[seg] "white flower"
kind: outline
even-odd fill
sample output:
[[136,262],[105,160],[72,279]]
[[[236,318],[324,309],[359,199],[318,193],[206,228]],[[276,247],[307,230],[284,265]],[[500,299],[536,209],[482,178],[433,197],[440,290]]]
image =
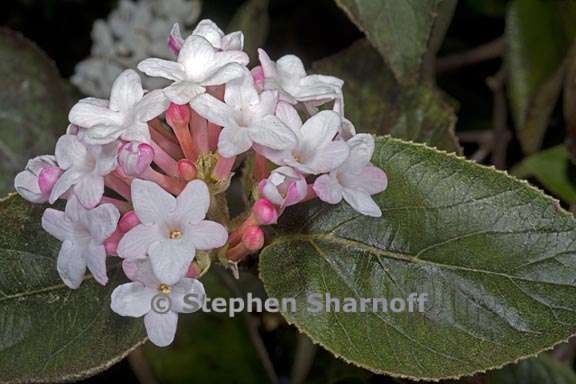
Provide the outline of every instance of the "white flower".
[[340,166],[347,158],[349,154],[348,144],[341,140],[334,140],[341,125],[341,119],[337,113],[329,110],[322,111],[311,117],[303,124],[296,110],[288,104],[282,102],[278,104],[276,113],[280,120],[290,127],[297,137],[297,145],[290,150],[278,151],[255,145],[255,149],[277,165],[289,166],[305,174],[319,174],[328,172]]
[[346,142],[350,147],[350,156],[346,162],[337,169],[316,179],[313,188],[320,199],[331,204],[337,204],[343,199],[351,205],[357,211],[365,215],[376,217],[380,217],[382,214],[380,209],[371,196],[385,190],[387,186],[387,176],[382,170],[370,164],[374,149],[374,138],[368,134],[358,134]]
[[229,82],[226,88],[224,97],[225,103],[208,94],[203,94],[192,100],[191,105],[196,112],[210,121],[223,127],[219,136],[218,151],[224,157],[232,157],[251,149],[253,142],[274,150],[281,150],[291,148],[296,144],[296,135],[274,115],[277,102],[277,91],[265,91],[259,94],[254,87],[253,78],[246,69],[244,76]]
[[164,89],[164,93],[173,103],[182,105],[190,102],[194,97],[205,92],[205,86],[221,85],[235,78],[242,76],[249,59],[246,53],[239,50],[219,51],[204,37],[196,35],[191,35],[185,41],[179,53],[177,62],[170,61],[157,58],[150,58],[143,61],[138,65],[138,69],[152,77],[161,77],[175,81],[172,85]]
[[[72,83],[79,87],[85,94],[97,97],[107,97],[114,80],[124,69],[133,68],[141,61],[148,57],[159,57],[169,59],[173,57],[166,42],[171,26],[175,23],[179,23],[183,26],[184,31],[188,33],[200,14],[201,8],[201,0],[121,0],[106,20],[98,20],[93,24],[92,37],[93,43],[90,57],[76,65],[74,74],[71,78]],[[145,78],[144,83],[146,89],[155,89],[167,86],[166,80],[155,78]]]
[[310,109],[323,104],[332,100],[341,101],[343,81],[335,77],[320,75],[307,75],[302,61],[294,55],[287,55],[282,57],[275,64],[263,49],[258,49],[259,57],[265,79],[264,84],[264,89],[279,90],[281,100],[291,104],[302,102]]
[[83,139],[90,144],[108,144],[119,138],[128,141],[139,141],[148,143],[151,139],[147,122],[158,116],[166,110],[169,103],[161,90],[155,90],[145,94],[138,74],[133,70],[126,70],[116,79],[112,88],[109,102],[101,99],[89,98],[83,99],[72,108],[69,114],[70,122],[86,129]]
[[49,194],[43,193],[39,184],[39,179],[40,174],[44,168],[53,167],[58,167],[55,157],[50,155],[45,155],[43,156],[39,156],[29,160],[24,171],[21,172],[15,177],[14,184],[16,191],[25,199],[33,203],[43,203],[47,202],[49,198]]
[[179,281],[186,273],[190,264],[194,258],[196,250],[209,250],[223,246],[227,240],[227,231],[223,226],[215,222],[204,220],[210,204],[210,196],[207,185],[202,181],[198,180],[190,181],[180,195],[175,198],[156,184],[152,182],[135,179],[132,184],[132,200],[135,212],[142,224],[136,226],[123,237],[118,246],[118,253],[120,257],[131,260],[149,258],[155,275],[161,282],[171,285]]
[[191,34],[201,36],[205,38],[216,48],[224,51],[231,50],[243,50],[244,37],[242,32],[240,31],[233,32],[229,34],[225,34],[215,23],[208,19],[205,19],[200,21]]
[[68,134],[60,137],[56,145],[55,153],[58,164],[64,171],[54,186],[51,193],[49,201],[52,204],[66,192],[71,188],[73,192],[84,206],[88,208],[94,207],[101,201],[104,191],[104,176],[113,171],[117,165],[117,144],[113,143],[102,146],[87,145],[81,142],[77,136]]
[[259,185],[259,190],[264,197],[272,203],[282,209],[289,206],[296,204],[304,199],[307,195],[308,187],[305,177],[290,167],[279,167],[271,172],[268,178],[261,181]]
[[75,289],[79,287],[84,277],[87,267],[97,282],[103,285],[107,285],[108,279],[106,269],[106,252],[103,243],[115,230],[120,216],[117,208],[110,204],[104,204],[90,210],[85,209],[76,198],[72,197],[68,202],[64,212],[49,208],[44,213],[42,219],[42,227],[53,236],[63,242],[57,260],[57,269],[61,278],[68,287]]
[[[205,291],[202,283],[196,279],[184,278],[172,285],[168,285],[158,280],[151,271],[150,263],[146,261],[134,263],[137,270],[132,282],[123,284],[115,288],[111,296],[111,307],[113,311],[122,316],[139,317],[144,316],[144,321],[148,337],[153,344],[163,347],[171,344],[175,336],[178,318],[178,313],[191,313],[199,309],[190,303],[185,303],[186,295],[194,295],[195,303],[203,303],[205,298]],[[161,296],[161,301],[155,301]]]

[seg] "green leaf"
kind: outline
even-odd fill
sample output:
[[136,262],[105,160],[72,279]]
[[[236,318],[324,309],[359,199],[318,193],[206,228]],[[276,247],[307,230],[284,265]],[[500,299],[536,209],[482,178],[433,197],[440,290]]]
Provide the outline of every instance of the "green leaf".
[[[159,348],[147,343],[144,352],[153,369],[155,375],[162,384],[175,384],[196,382],[201,383],[219,383],[232,382],[238,384],[260,382],[267,382],[267,377],[248,334],[245,322],[240,313],[234,319],[223,313],[197,313],[182,315],[179,320],[178,332],[174,344],[167,348]],[[201,278],[209,298],[219,297],[226,298],[232,297],[230,293],[213,270]],[[242,274],[243,279],[242,284],[249,284],[246,274]]]
[[336,0],[336,2],[356,25],[361,30],[365,33],[368,39],[377,49],[388,64],[397,78],[403,82],[415,82],[420,79],[424,64],[429,61],[424,57],[434,54],[438,49],[451,18],[456,4],[456,0],[406,0],[402,1],[392,0]]
[[549,120],[561,90],[567,56],[574,39],[574,30],[573,26],[576,15],[576,3],[569,1],[516,0],[511,5],[507,14],[506,40],[507,44],[506,63],[509,76],[509,96],[519,139],[525,153],[534,153],[540,148]]
[[258,62],[257,48],[262,48],[266,40],[269,30],[270,21],[268,13],[269,0],[247,0],[234,16],[228,27],[228,32],[238,31],[242,31],[244,35],[244,49],[248,54],[252,63]]
[[31,205],[14,194],[0,203],[0,383],[58,382],[76,380],[96,374],[122,359],[146,339],[142,319],[122,318],[110,310],[110,293],[122,280],[122,273],[118,264],[109,268],[110,281],[106,287],[100,286],[88,275],[78,290],[71,290],[62,283],[56,271],[56,259],[60,243],[42,230],[40,226],[41,207]]
[[51,60],[34,44],[15,32],[5,29],[0,29],[0,94],[0,197],[13,189],[13,179],[16,173],[23,169],[28,159],[34,156],[52,152],[54,147],[56,134],[64,131],[67,124],[67,112],[68,102],[64,84]]
[[486,384],[576,384],[576,375],[572,369],[564,364],[560,363],[545,355],[539,357],[527,360],[511,365],[487,375]]
[[[384,213],[380,219],[362,216],[343,203],[337,206],[316,202],[287,210],[278,230],[282,233],[261,253],[260,269],[266,290],[271,297],[295,297],[298,303],[296,313],[284,313],[286,319],[337,356],[377,373],[422,379],[454,378],[497,367],[535,354],[567,339],[576,328],[576,225],[574,217],[560,208],[557,202],[526,183],[512,178],[503,173],[421,145],[387,137],[378,138],[373,163],[386,171],[390,182],[388,189],[374,198]],[[363,313],[310,312],[306,301],[309,295],[326,293],[339,298],[406,298],[410,293],[429,294],[424,313],[369,311]]]
[[400,85],[379,55],[366,40],[360,40],[347,49],[335,55],[314,63],[313,68],[315,72],[337,76],[345,81],[344,90],[347,117],[354,123],[358,131],[379,134],[387,134],[404,139],[422,142],[451,152],[461,152],[454,133],[456,118],[452,109],[437,90],[425,85]]
[[538,153],[526,158],[519,164],[512,169],[511,173],[516,176],[522,178],[526,178],[533,177],[541,183],[544,187],[567,203],[572,204],[576,203],[576,175],[574,166],[571,161],[567,149],[563,144]]

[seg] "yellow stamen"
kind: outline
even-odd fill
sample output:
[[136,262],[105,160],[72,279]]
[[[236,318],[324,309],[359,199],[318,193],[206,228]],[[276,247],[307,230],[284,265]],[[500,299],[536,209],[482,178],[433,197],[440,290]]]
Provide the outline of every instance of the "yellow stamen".
[[161,284],[160,284],[158,289],[159,289],[160,292],[167,295],[171,293],[171,287],[163,283]]
[[182,238],[182,232],[179,230],[172,230],[169,235],[169,238],[172,240],[178,240]]

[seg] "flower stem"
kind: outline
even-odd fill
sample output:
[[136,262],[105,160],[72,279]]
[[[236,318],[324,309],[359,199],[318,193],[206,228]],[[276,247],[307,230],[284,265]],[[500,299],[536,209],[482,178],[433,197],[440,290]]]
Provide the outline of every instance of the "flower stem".
[[157,143],[153,141],[151,144],[154,150],[154,163],[163,171],[167,174],[174,177],[178,177],[179,173],[178,172],[178,163],[166,152]]
[[169,192],[175,195],[179,195],[185,187],[185,182],[179,179],[162,174],[158,172],[151,168],[149,168],[141,174],[140,177],[146,180],[152,181],[156,183]]
[[129,183],[127,183],[121,178],[117,175],[117,171],[105,176],[105,186],[111,189],[127,200],[131,200],[131,191]]

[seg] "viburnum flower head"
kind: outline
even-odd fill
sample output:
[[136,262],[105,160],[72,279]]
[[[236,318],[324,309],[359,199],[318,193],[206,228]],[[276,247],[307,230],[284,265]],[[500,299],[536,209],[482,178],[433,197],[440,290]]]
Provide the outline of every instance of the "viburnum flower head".
[[[116,287],[112,293],[111,300],[111,306],[112,310],[122,316],[137,317],[143,317],[148,337],[153,344],[163,347],[171,344],[175,336],[178,319],[178,313],[191,313],[198,309],[191,305],[185,305],[185,296],[194,294],[196,302],[202,303],[206,296],[203,284],[198,280],[184,277],[174,284],[169,285],[162,282],[155,276],[150,264],[147,260],[140,261],[130,261],[128,267],[124,261],[124,269],[136,269],[129,277],[134,281]],[[163,302],[158,301],[156,305],[168,306],[153,310],[152,306],[156,303],[154,299],[158,295],[165,295]]]
[[120,257],[130,260],[135,260],[149,258],[154,273],[161,282],[170,285],[177,283],[186,273],[195,255],[196,250],[209,250],[221,247],[226,243],[228,235],[226,229],[220,224],[212,221],[204,220],[210,204],[210,196],[207,185],[202,180],[195,180],[188,183],[177,199],[153,182],[135,179],[132,184],[132,200],[135,212],[141,223],[132,229],[123,237],[118,246],[117,252]]
[[69,119],[71,123],[86,129],[83,139],[90,144],[108,144],[120,138],[126,141],[150,142],[150,136],[147,122],[161,114],[167,109],[169,103],[161,90],[155,90],[147,93],[143,90],[140,76],[133,70],[129,69],[124,71],[114,82],[109,101],[95,98],[86,98],[79,101],[71,110],[69,114]]
[[192,100],[191,105],[193,109],[208,120],[223,127],[219,136],[218,151],[224,157],[233,157],[250,149],[254,143],[273,150],[284,150],[296,146],[296,135],[274,114],[278,99],[278,93],[274,91],[264,91],[260,94],[255,90],[253,79],[249,72],[245,71],[244,75],[227,83],[223,102],[208,94],[201,95]]
[[192,34],[185,41],[178,55],[177,62],[156,58],[150,58],[143,61],[138,65],[138,69],[152,77],[162,77],[175,82],[164,90],[164,94],[174,103],[180,105],[188,103],[195,97],[205,92],[207,86],[222,85],[235,78],[242,76],[249,61],[248,55],[242,51],[238,50],[220,51],[216,48],[204,37]]
[[79,287],[84,277],[87,268],[101,285],[107,285],[108,279],[106,269],[106,252],[103,243],[116,229],[120,214],[116,207],[110,204],[104,204],[92,209],[85,209],[76,197],[72,197],[68,201],[64,212],[50,208],[45,211],[42,218],[42,228],[62,242],[57,261],[57,269],[61,278],[68,287],[75,289]]
[[374,138],[368,134],[358,134],[346,142],[350,148],[350,155],[347,161],[342,165],[328,174],[320,176],[315,180],[313,188],[320,199],[331,204],[337,204],[343,199],[357,211],[365,215],[376,217],[380,217],[382,212],[371,196],[385,190],[388,182],[386,174],[380,169],[370,163],[374,150]]

